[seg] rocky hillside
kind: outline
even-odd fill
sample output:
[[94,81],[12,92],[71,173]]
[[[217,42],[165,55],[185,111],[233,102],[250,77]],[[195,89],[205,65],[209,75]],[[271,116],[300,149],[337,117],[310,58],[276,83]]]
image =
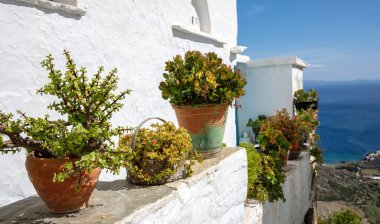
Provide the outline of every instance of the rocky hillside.
[[[317,189],[318,201],[324,201],[320,204],[324,206],[329,204],[333,205],[338,203],[341,205],[350,207],[357,211],[367,218],[368,222],[379,224],[380,222],[380,179],[376,179],[380,177],[380,151],[366,155],[363,161],[351,163],[344,163],[332,165],[325,165],[321,166],[318,172],[317,185]],[[335,202],[333,203],[325,203],[327,202]]]

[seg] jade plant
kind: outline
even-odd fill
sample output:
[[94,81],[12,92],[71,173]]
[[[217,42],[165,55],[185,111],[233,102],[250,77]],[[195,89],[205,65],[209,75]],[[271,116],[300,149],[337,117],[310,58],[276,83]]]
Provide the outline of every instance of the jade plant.
[[282,185],[285,182],[286,178],[285,172],[282,169],[282,162],[278,155],[273,151],[266,155],[266,154],[259,153],[254,149],[254,145],[250,143],[242,143],[240,146],[245,148],[247,153],[248,171],[248,192],[247,197],[251,199],[262,201],[267,201],[267,200],[271,202],[279,200],[285,201]]
[[54,181],[63,181],[71,176],[83,171],[90,171],[98,167],[105,168],[116,174],[124,164],[125,154],[120,152],[112,138],[120,135],[121,129],[112,127],[110,120],[114,113],[121,109],[123,105],[121,102],[131,90],[125,90],[117,93],[118,76],[116,67],[103,77],[104,67],[99,67],[97,72],[90,78],[85,67],[78,68],[69,52],[65,50],[64,54],[66,61],[66,71],[62,72],[55,67],[53,55],[49,55],[40,63],[48,72],[49,82],[36,92],[42,95],[50,95],[56,98],[48,107],[62,115],[62,119],[52,120],[47,116],[36,118],[30,117],[21,111],[17,111],[18,117],[10,113],[0,112],[0,152],[5,153],[15,153],[24,148],[27,153],[39,158],[78,158],[76,162],[67,162],[61,172],[55,174]]
[[312,89],[308,89],[310,90],[307,92],[305,90],[301,89],[299,90],[297,90],[294,94],[294,101],[295,103],[308,102],[316,102],[320,99],[319,98],[318,92]]
[[247,82],[239,70],[233,71],[232,67],[225,64],[222,61],[215,53],[211,53],[203,54],[197,51],[188,51],[183,59],[179,54],[171,61],[166,62],[166,71],[163,75],[165,80],[161,82],[159,88],[162,92],[162,97],[169,100],[172,105],[179,106],[205,104],[220,104],[224,103],[231,104],[233,100],[245,94],[244,87]]
[[267,116],[265,115],[259,115],[257,119],[253,120],[254,119],[249,119],[248,124],[247,122],[247,127],[251,127],[253,132],[255,135],[257,137],[261,128],[261,125],[262,121],[263,121],[267,119]]
[[126,167],[128,171],[128,174],[146,184],[155,184],[161,180],[169,177],[175,174],[180,167],[185,166],[186,175],[189,176],[192,174],[192,167],[197,157],[192,150],[191,138],[184,128],[178,128],[171,122],[166,122],[162,124],[152,124],[150,128],[142,128],[138,131],[134,145],[132,147],[132,134],[127,134],[120,139],[119,148],[121,148],[125,153],[128,158],[126,161]]

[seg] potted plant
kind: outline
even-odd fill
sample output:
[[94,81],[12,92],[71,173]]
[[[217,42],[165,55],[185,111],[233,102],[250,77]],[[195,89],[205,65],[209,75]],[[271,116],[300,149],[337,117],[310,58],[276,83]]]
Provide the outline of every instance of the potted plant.
[[311,89],[310,88],[308,92],[306,92],[302,89],[299,90],[298,90],[294,93],[294,97],[293,101],[297,111],[300,111],[301,109],[306,110],[310,108],[314,110],[317,110],[318,108],[318,103],[319,97],[318,92]]
[[282,158],[282,162],[285,166],[287,163],[289,153],[290,145],[291,145],[289,141],[288,141],[280,130],[275,129],[271,127],[263,127],[259,133],[258,138],[257,136],[257,141],[263,151],[267,152],[263,154],[270,154],[272,157],[277,158]]
[[296,117],[291,117],[289,113],[285,110],[287,109],[282,109],[275,114],[275,116],[269,117],[266,122],[262,123],[265,129],[270,128],[281,131],[287,141],[291,143],[291,146],[289,155],[289,159],[292,160],[297,159],[301,151],[299,148],[299,141],[301,138],[301,132],[300,125]]
[[[12,153],[19,152],[22,148],[26,149],[27,154],[25,163],[29,178],[36,190],[51,212],[58,213],[66,213],[76,211],[87,206],[90,197],[97,183],[101,168],[107,168],[112,172],[117,173],[124,163],[123,154],[114,147],[113,136],[117,136],[120,131],[113,128],[109,121],[113,114],[124,105],[120,103],[131,90],[115,93],[118,79],[116,68],[103,78],[101,76],[104,70],[101,66],[91,80],[87,77],[85,68],[77,69],[76,65],[68,52],[64,51],[67,71],[63,73],[56,69],[51,54],[40,64],[49,72],[49,82],[37,92],[43,95],[52,95],[56,100],[47,107],[56,111],[61,114],[63,118],[55,121],[50,120],[48,115],[42,118],[32,118],[19,111],[20,118],[14,119],[12,114],[6,114],[0,111],[0,152],[5,153]],[[5,140],[2,136],[8,136],[9,140]]]
[[179,125],[187,129],[192,139],[193,147],[206,158],[214,157],[220,154],[225,127],[228,105],[232,104],[233,100],[245,94],[244,87],[247,82],[239,70],[233,71],[231,67],[223,63],[221,59],[214,53],[203,54],[197,51],[188,51],[183,59],[179,54],[171,61],[166,62],[166,73],[163,74],[165,80],[161,82],[159,88],[162,92],[162,98],[168,99],[175,111]]
[[176,128],[172,122],[166,122],[162,119],[158,119],[165,123],[161,124],[156,123],[151,125],[151,128],[142,128],[143,124],[152,119],[147,119],[140,124],[135,130],[133,134],[128,134],[121,138],[119,145],[127,154],[126,167],[128,172],[127,179],[129,183],[141,185],[147,185],[164,184],[171,181],[188,176],[192,174],[192,170],[191,168],[195,161],[192,152],[191,138],[185,129],[181,128]]
[[297,112],[296,118],[300,126],[301,132],[301,139],[300,143],[302,144],[306,143],[310,140],[310,136],[315,132],[320,123],[318,120],[317,112],[310,108],[306,110],[301,109],[298,113]]
[[256,139],[258,135],[261,128],[261,122],[267,119],[267,116],[265,115],[259,115],[257,119],[253,120],[254,119],[249,119],[248,124],[247,122],[247,127],[251,127],[253,132],[255,136]]

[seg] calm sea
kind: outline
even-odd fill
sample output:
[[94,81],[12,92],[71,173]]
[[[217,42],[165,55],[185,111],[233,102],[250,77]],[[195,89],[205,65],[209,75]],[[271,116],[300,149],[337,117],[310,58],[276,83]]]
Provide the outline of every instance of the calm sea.
[[321,124],[318,131],[321,137],[320,145],[324,152],[324,163],[335,163],[343,161],[350,161],[361,160],[364,154],[380,149],[380,81],[363,81],[341,82],[323,82],[305,81],[304,89],[312,88],[318,90],[320,97],[320,108],[319,117]]

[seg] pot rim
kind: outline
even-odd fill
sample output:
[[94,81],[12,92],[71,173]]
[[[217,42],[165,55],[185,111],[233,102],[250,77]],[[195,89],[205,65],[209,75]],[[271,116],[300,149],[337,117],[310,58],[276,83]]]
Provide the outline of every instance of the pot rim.
[[231,103],[222,103],[218,104],[201,104],[185,105],[176,105],[172,104],[170,105],[174,108],[201,108],[208,107],[223,106],[227,106]]
[[77,161],[81,158],[77,157],[73,157],[57,158],[39,158],[34,156],[32,151],[32,153],[27,154],[26,158],[28,159],[40,161]]

